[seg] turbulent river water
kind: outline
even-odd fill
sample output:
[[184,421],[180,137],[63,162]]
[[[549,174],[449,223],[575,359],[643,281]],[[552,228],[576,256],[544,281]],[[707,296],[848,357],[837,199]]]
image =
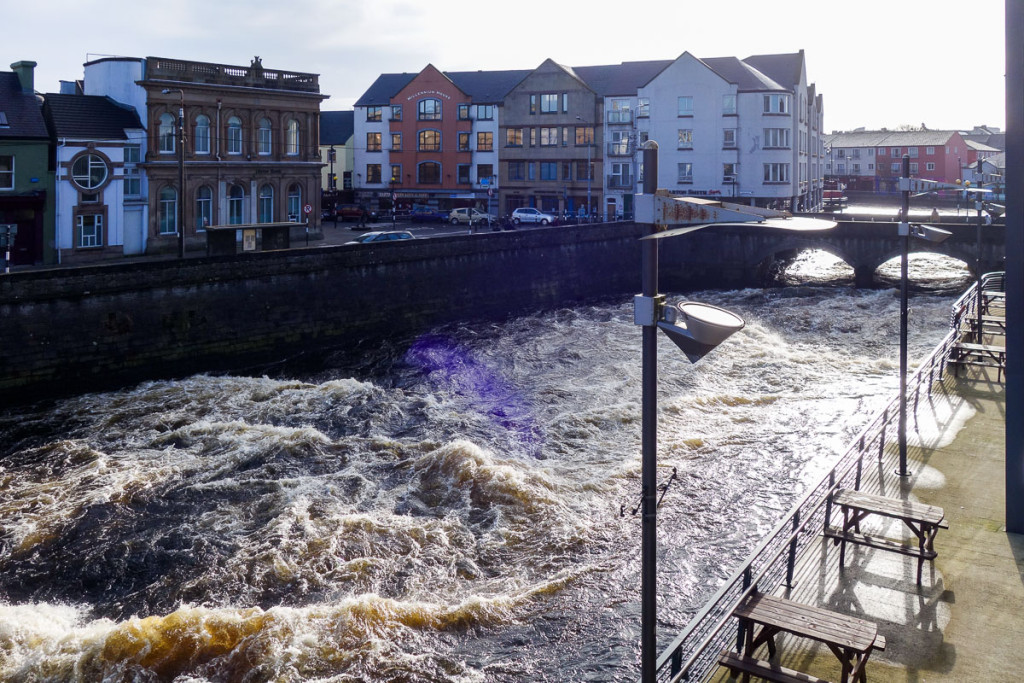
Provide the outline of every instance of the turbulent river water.
[[[632,322],[632,302],[623,299],[493,322],[442,327],[415,339],[392,340],[356,364],[346,361],[312,371],[259,376],[199,376],[86,395],[0,414],[0,681],[220,682],[365,681],[635,681],[639,652],[639,517],[631,514],[640,494],[640,331]],[[659,515],[659,647],[667,643],[897,387],[899,299],[895,285],[871,291],[853,290],[851,273],[812,253],[787,270],[788,288],[688,294],[742,314],[747,327],[693,366],[666,339],[660,343],[660,480],[677,471]],[[922,358],[946,332],[949,307],[969,278],[960,264],[924,257],[914,262],[909,358]],[[885,271],[894,283],[898,265]]]

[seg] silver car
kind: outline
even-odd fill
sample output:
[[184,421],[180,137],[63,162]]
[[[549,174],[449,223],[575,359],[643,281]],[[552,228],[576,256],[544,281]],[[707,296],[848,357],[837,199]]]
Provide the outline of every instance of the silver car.
[[496,217],[490,214],[481,212],[476,209],[462,208],[452,209],[449,215],[449,221],[452,225],[463,224],[485,224],[490,225],[496,222]]
[[414,235],[408,231],[375,231],[365,233],[354,240],[348,242],[345,244],[355,244],[384,241],[405,240],[414,239]]
[[551,214],[544,213],[535,208],[516,208],[512,214],[512,220],[515,225],[523,223],[538,223],[541,225],[553,224],[557,218]]

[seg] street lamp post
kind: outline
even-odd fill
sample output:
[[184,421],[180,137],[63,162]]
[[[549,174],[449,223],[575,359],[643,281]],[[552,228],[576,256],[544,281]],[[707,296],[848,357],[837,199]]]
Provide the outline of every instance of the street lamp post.
[[185,140],[184,119],[184,93],[180,88],[162,89],[162,94],[178,93],[180,98],[178,117],[177,155],[179,178],[179,197],[176,209],[176,220],[178,247],[178,258],[184,258],[184,214],[185,190],[184,153]]
[[[641,680],[645,683],[654,683],[657,675],[656,608],[657,562],[657,330],[661,330],[680,348],[691,362],[696,362],[744,326],[743,319],[729,311],[696,302],[667,305],[665,296],[658,292],[658,244],[661,239],[680,235],[718,224],[750,224],[755,221],[766,227],[802,230],[819,230],[835,227],[835,222],[807,218],[793,219],[786,213],[725,203],[696,202],[688,198],[674,199],[658,188],[658,146],[653,140],[643,144],[642,156],[644,172],[643,191],[636,199],[636,222],[649,225],[649,234],[641,239],[642,293],[634,297],[634,323],[642,326],[641,513]],[[668,225],[686,225],[677,229],[665,230]],[[704,223],[690,225],[698,220]]]

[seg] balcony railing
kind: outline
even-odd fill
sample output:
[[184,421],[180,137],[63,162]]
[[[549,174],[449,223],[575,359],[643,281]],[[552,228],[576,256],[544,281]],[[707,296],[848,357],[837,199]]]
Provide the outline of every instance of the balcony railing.
[[146,63],[146,79],[264,88],[271,89],[319,93],[318,74],[313,74],[266,69],[257,61],[248,67],[236,66],[162,58],[149,58]]
[[608,124],[630,124],[633,120],[632,110],[617,110],[617,111],[608,111]]
[[632,142],[627,140],[626,140],[607,143],[607,154],[610,156],[629,156],[633,154],[635,148]]

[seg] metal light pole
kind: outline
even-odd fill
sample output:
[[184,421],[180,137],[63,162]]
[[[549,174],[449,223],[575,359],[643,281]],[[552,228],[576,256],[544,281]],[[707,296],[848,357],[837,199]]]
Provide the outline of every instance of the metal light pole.
[[[696,362],[745,325],[743,320],[731,312],[704,304],[689,302],[668,306],[664,295],[658,293],[658,243],[661,239],[678,236],[713,225],[758,223],[765,227],[802,230],[819,230],[835,227],[836,222],[805,218],[791,219],[787,213],[691,198],[677,200],[658,190],[658,147],[655,141],[649,141],[643,144],[642,155],[644,174],[642,194],[637,197],[636,221],[649,226],[649,234],[641,239],[642,293],[634,297],[634,323],[643,326],[642,341],[641,507],[642,511],[641,586],[641,680],[645,683],[654,683],[657,675],[656,609],[657,581],[657,336],[659,328],[681,349],[691,362]],[[670,230],[663,229],[670,225],[686,226]]]
[[[592,214],[592,194],[591,190],[592,186],[592,131],[588,130],[589,127],[585,125],[584,129],[588,155],[587,160],[587,215],[588,223],[591,222]],[[576,119],[584,123],[582,117],[577,115]]]
[[184,211],[185,193],[184,150],[185,143],[184,116],[184,92],[178,88],[161,90],[163,94],[178,93],[180,97],[178,120],[177,153],[179,177],[179,198],[177,204],[176,211],[178,250],[178,257],[183,258],[185,253],[184,242]]

